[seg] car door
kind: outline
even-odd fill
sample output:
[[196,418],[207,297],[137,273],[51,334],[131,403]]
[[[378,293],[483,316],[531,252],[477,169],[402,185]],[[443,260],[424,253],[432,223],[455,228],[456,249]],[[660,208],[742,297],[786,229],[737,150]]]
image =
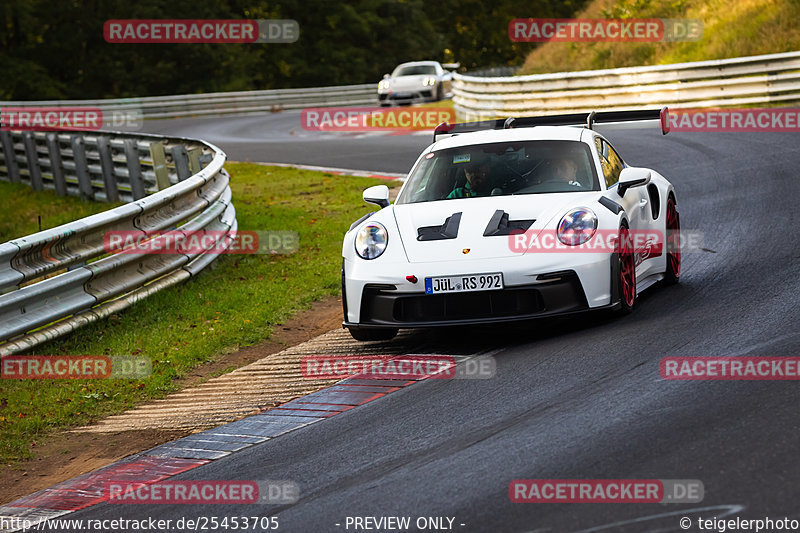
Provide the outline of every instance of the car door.
[[634,239],[636,270],[637,277],[646,276],[653,267],[652,262],[644,259],[651,257],[650,248],[654,243],[649,243],[645,237],[653,227],[649,206],[647,187],[635,187],[628,189],[622,198],[616,192],[616,186],[623,168],[627,166],[614,148],[604,138],[597,136],[595,141],[607,189],[611,192],[610,198],[622,206],[628,217],[629,228]]

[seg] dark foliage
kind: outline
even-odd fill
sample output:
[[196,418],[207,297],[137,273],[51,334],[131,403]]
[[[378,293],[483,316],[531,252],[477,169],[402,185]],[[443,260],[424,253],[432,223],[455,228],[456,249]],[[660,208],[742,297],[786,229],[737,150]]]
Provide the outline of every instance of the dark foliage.
[[[0,100],[75,99],[122,97],[352,84],[375,82],[402,61],[429,59],[460,62],[463,70],[478,67],[521,64],[533,44],[511,42],[507,33],[508,22],[515,17],[569,17],[587,0],[501,0],[482,2],[474,0],[354,0],[343,2],[328,0],[223,0],[212,2],[181,0],[4,0],[0,7]],[[110,19],[296,19],[300,24],[300,39],[294,44],[109,44],[103,38],[103,23]]]

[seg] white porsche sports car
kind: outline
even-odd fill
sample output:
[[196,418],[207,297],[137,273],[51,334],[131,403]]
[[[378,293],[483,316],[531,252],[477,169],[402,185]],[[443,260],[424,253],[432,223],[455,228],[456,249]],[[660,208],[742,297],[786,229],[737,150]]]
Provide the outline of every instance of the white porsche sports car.
[[450,125],[445,123],[436,128],[433,142],[418,158],[393,205],[389,204],[387,186],[375,186],[364,191],[364,200],[382,207],[355,222],[344,237],[342,279],[344,325],[357,340],[390,340],[399,329],[508,321],[603,309],[631,312],[638,294],[660,280],[667,284],[678,282],[681,265],[677,203],[673,185],[653,169],[629,167],[607,139],[593,128],[598,125],[623,128],[658,120],[663,134],[668,132],[668,109],[648,111],[627,111],[521,118]]
[[417,61],[398,65],[391,74],[385,74],[383,79],[378,83],[378,99],[381,106],[397,105],[438,101],[450,95],[452,82],[452,73],[445,68],[457,68],[459,64],[441,64],[436,61]]

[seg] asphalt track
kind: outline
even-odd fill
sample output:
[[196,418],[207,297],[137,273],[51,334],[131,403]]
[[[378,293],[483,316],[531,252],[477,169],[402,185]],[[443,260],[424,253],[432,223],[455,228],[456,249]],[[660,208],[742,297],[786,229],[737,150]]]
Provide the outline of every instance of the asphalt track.
[[367,134],[306,131],[301,127],[301,111],[286,111],[281,113],[263,114],[224,119],[214,118],[199,118],[164,120],[147,120],[139,131],[189,137],[198,137],[217,145],[225,151],[229,160],[313,165],[382,172],[407,172],[419,155],[422,148],[430,144],[432,135],[388,135],[384,132],[374,132]]
[[[680,517],[800,518],[800,461],[796,458],[800,436],[796,381],[663,381],[659,376],[659,360],[665,356],[800,356],[800,234],[794,224],[800,192],[800,145],[797,134],[761,133],[660,133],[627,131],[610,137],[628,163],[656,168],[676,185],[682,227],[703,232],[706,251],[684,254],[682,283],[670,288],[657,287],[641,296],[634,314],[622,319],[592,316],[503,327],[470,328],[417,333],[444,354],[493,350],[498,374],[490,380],[428,380],[322,422],[298,430],[180,475],[178,479],[290,479],[301,485],[302,497],[296,504],[256,509],[252,506],[100,505],[72,514],[69,518],[116,518],[278,515],[282,532],[345,531],[346,516],[454,517],[455,531],[680,531]],[[218,144],[234,159],[304,163],[400,172],[406,171],[428,139],[422,136],[314,139],[275,134],[275,128],[291,117],[283,113],[278,119],[254,117],[148,123],[148,130],[202,137]],[[514,504],[508,498],[508,483],[519,478],[700,479],[705,486],[705,500],[697,504]],[[689,531],[700,531],[695,520]]]

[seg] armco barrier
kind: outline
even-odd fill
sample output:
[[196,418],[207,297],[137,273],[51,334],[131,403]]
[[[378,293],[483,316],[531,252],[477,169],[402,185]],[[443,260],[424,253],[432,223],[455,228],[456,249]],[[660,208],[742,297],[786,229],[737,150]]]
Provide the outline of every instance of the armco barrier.
[[778,54],[666,65],[505,77],[487,77],[454,74],[454,106],[460,118],[468,119],[583,112],[658,107],[666,105],[672,108],[760,105],[800,100],[800,51]]
[[0,102],[0,108],[55,107],[88,107],[101,109],[105,115],[117,112],[143,118],[173,118],[191,116],[259,113],[289,109],[298,109],[310,107],[377,105],[377,84],[363,84],[359,85],[337,86],[314,88],[248,91],[115,99],[47,101]]
[[[0,135],[0,179],[27,184],[37,190],[52,189],[58,194],[110,202],[127,201],[124,205],[64,225],[0,244],[0,356],[15,353],[73,330],[78,327],[121,310],[149,294],[195,275],[212,261],[220,250],[230,243],[228,232],[238,229],[227,175],[223,167],[227,156],[216,146],[197,140],[107,132],[53,133],[2,131]],[[174,229],[181,231],[209,230],[221,233],[226,240],[212,255],[210,245],[201,253],[169,254],[109,254],[104,250],[103,237],[109,231],[151,232]]]

